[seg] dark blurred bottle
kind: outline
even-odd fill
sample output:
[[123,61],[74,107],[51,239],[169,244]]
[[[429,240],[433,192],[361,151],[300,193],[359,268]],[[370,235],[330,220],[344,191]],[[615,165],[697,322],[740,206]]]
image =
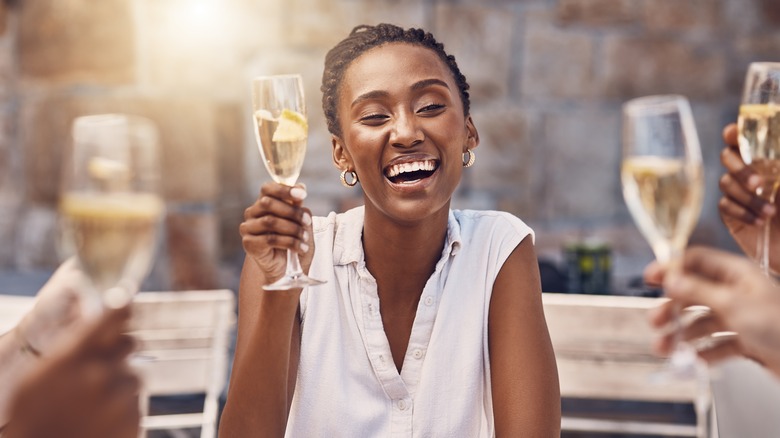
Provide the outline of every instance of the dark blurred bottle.
[[610,295],[610,283],[612,263],[611,258],[611,249],[608,244],[600,242],[578,242],[564,246],[564,258],[567,274],[567,293]]

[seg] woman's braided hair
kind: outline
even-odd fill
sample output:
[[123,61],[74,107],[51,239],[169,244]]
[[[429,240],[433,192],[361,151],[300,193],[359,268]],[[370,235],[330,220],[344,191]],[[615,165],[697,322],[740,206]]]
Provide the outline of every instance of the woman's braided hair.
[[422,46],[433,50],[449,68],[452,73],[459,90],[465,116],[469,114],[470,105],[469,94],[469,85],[458,67],[454,57],[445,52],[443,44],[438,42],[431,33],[418,28],[405,29],[391,24],[382,23],[375,26],[361,25],[354,28],[348,36],[329,51],[326,56],[321,88],[323,94],[322,101],[323,109],[327,122],[329,132],[337,136],[341,136],[338,113],[338,96],[340,85],[347,67],[357,58],[364,53],[373,48],[389,43],[399,42]]

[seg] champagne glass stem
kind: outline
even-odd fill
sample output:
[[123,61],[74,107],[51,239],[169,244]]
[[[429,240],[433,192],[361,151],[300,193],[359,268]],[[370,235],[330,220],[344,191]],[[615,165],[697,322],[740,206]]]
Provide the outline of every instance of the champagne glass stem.
[[288,249],[287,252],[287,262],[284,277],[271,284],[263,286],[264,290],[272,291],[281,290],[288,290],[296,288],[301,288],[308,285],[315,285],[322,284],[325,282],[307,276],[302,270],[298,254]]
[[287,258],[286,271],[285,276],[295,278],[301,277],[303,274],[298,254],[288,249],[287,252]]
[[[672,334],[672,352],[666,363],[666,367],[653,377],[659,382],[669,381],[669,377],[679,379],[686,379],[697,376],[698,372],[696,360],[697,354],[693,347],[683,340],[683,334],[682,307],[676,302],[673,307]],[[667,266],[668,271],[682,270],[682,251],[670,248],[665,253],[659,252],[657,258],[661,263]]]
[[759,266],[764,275],[769,275],[769,240],[771,221],[768,220],[764,226],[759,241],[757,251],[759,263]]
[[[757,257],[761,271],[768,277],[770,274],[770,260],[769,258],[770,250],[769,246],[770,242],[771,218],[765,224],[758,240],[757,251]],[[775,203],[778,186],[778,182],[774,182],[771,186],[768,201],[771,205]]]

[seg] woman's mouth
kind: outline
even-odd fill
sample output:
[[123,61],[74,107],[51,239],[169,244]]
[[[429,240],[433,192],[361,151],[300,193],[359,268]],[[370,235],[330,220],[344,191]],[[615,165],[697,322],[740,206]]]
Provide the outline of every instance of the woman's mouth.
[[385,175],[393,184],[410,184],[429,177],[438,169],[438,163],[436,160],[422,160],[395,164],[385,168]]

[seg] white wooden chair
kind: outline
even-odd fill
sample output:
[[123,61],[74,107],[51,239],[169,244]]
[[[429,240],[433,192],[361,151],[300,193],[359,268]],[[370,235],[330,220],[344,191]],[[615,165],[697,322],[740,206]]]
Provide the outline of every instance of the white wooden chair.
[[564,415],[561,426],[563,431],[596,432],[673,436],[714,437],[709,383],[705,378],[676,381],[670,384],[651,383],[651,376],[663,367],[663,360],[652,353],[652,343],[656,336],[648,322],[648,310],[660,304],[659,299],[652,298],[544,293],[543,298],[546,319],[556,356],[562,397],[602,400],[637,401],[694,404],[697,420],[696,425],[660,422],[643,419],[614,418],[610,419],[576,417]]
[[[219,397],[226,383],[230,329],[235,322],[234,295],[230,290],[204,290],[200,291],[146,292],[138,294],[133,303],[133,317],[130,329],[140,345],[134,361],[143,380],[143,392],[141,398],[142,422],[142,434],[149,430],[168,429],[201,428],[201,438],[213,438],[216,434]],[[149,397],[182,394],[206,394],[202,412],[195,413],[164,415],[149,415],[148,408]]]
[[21,296],[0,294],[0,335],[14,328],[21,319],[33,306],[35,302],[35,297],[31,296]]

